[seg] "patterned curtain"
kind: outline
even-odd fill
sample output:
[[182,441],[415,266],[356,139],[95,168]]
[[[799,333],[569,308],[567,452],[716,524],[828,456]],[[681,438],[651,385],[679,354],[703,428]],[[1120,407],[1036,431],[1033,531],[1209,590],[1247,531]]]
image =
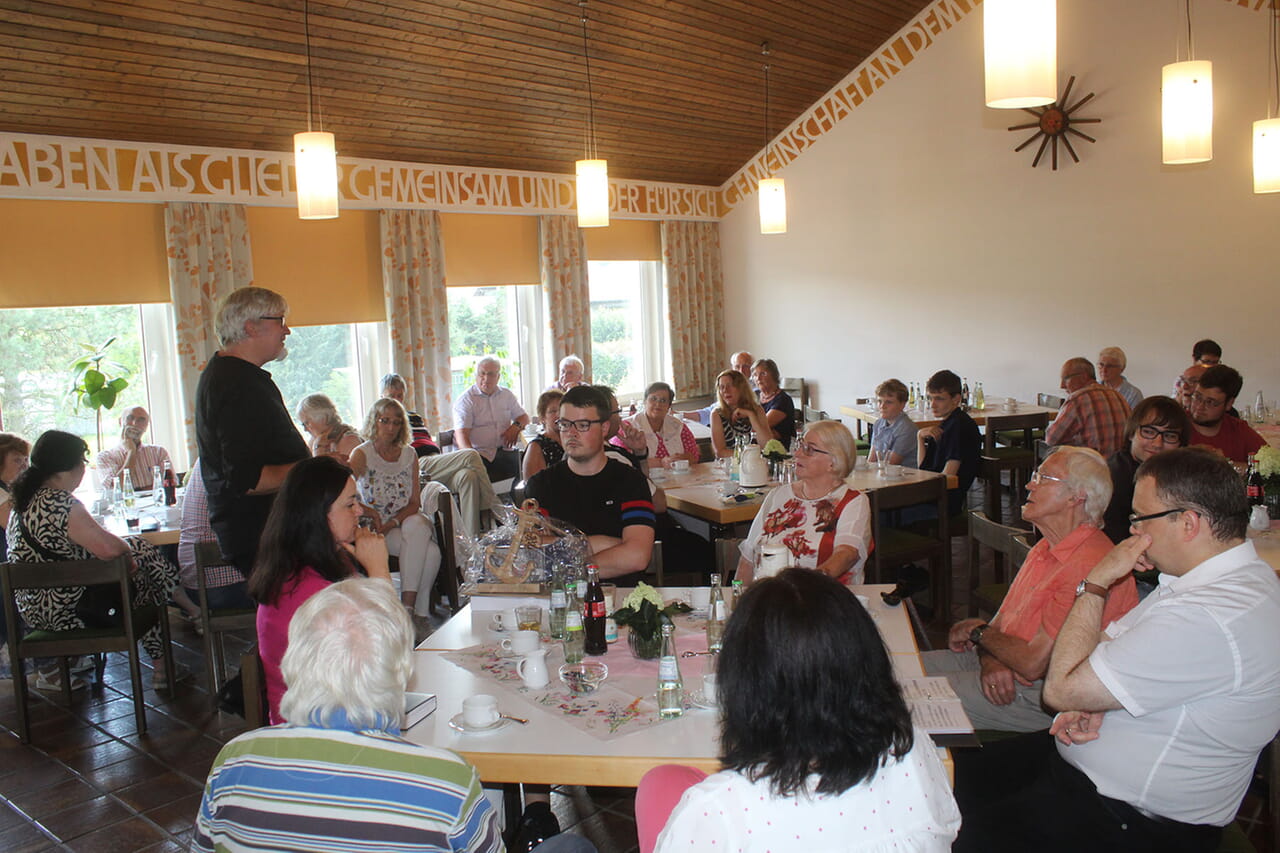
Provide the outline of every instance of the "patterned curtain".
[[718,222],[662,221],[661,238],[670,316],[670,336],[673,365],[673,380],[683,398],[714,393],[714,379],[726,363],[722,269]]
[[451,419],[451,372],[449,350],[448,308],[445,284],[443,255],[438,212],[429,210],[381,210],[380,218],[383,282],[387,319],[391,342],[392,369],[405,378],[407,407],[422,415],[430,429],[438,433]]
[[219,347],[215,326],[218,302],[233,290],[253,284],[253,270],[251,248],[245,209],[242,205],[170,202],[165,205],[166,237],[171,298],[175,316],[180,391],[186,429],[187,461],[194,460],[197,453],[194,424],[195,393],[200,374],[209,358]]
[[581,358],[585,366],[585,376],[591,377],[591,335],[589,285],[585,239],[574,216],[541,216],[540,222],[541,281],[547,299],[554,363],[571,354]]

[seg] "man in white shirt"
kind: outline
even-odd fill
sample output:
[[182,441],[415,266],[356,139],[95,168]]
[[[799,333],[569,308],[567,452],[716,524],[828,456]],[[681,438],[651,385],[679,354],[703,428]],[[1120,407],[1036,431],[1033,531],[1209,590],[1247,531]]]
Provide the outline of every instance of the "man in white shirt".
[[[1213,851],[1240,806],[1259,754],[1280,727],[1280,581],[1245,537],[1248,506],[1237,473],[1218,453],[1192,446],[1155,455],[1138,469],[1131,520],[1133,536],[1118,545],[1089,572],[1055,643],[1042,695],[1047,705],[1060,710],[1050,730],[1057,744],[1040,734],[989,745],[978,760],[957,762],[957,793],[965,822],[954,850],[1120,851]],[[1159,587],[1134,609],[1104,629],[1101,624],[1107,588],[1134,569],[1154,566],[1161,572]]]
[[529,422],[529,417],[512,392],[498,385],[502,365],[495,356],[485,356],[476,363],[476,384],[462,394],[454,406],[454,440],[457,447],[474,449],[481,454],[491,482],[519,476],[520,458],[515,448],[520,432]]
[[97,467],[99,482],[107,486],[125,470],[130,472],[132,485],[137,489],[153,489],[153,465],[162,467],[171,461],[167,450],[161,446],[142,443],[142,438],[150,423],[149,413],[141,405],[126,409],[121,418],[121,439],[118,445],[103,451],[97,456]]

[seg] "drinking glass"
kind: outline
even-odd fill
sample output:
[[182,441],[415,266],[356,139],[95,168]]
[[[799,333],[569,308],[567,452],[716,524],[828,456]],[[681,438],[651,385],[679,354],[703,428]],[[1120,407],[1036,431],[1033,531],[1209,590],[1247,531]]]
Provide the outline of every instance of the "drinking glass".
[[515,608],[518,630],[528,630],[537,631],[541,629],[542,616],[542,612],[540,607],[536,605],[526,605]]

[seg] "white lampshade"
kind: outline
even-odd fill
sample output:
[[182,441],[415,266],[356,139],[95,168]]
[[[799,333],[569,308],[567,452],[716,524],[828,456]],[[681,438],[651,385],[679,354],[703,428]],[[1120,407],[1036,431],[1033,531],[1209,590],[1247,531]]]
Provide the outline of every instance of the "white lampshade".
[[1212,85],[1212,62],[1200,60],[1180,62],[1163,66],[1162,77],[1162,111],[1163,163],[1172,165],[1204,162],[1212,159],[1213,100]]
[[602,159],[576,161],[576,196],[579,228],[609,226],[609,202],[607,161]]
[[1255,193],[1263,193],[1280,192],[1280,118],[1255,121],[1253,127],[1253,172]]
[[295,133],[295,169],[299,218],[305,220],[338,218],[338,177],[334,134],[327,132],[308,132]]
[[985,98],[988,108],[1016,109],[1046,105],[1056,102],[1057,97],[1056,24],[1056,0],[986,0],[982,3],[984,24]]
[[787,220],[785,182],[780,178],[766,178],[759,181],[758,189],[759,201],[760,229],[762,234],[770,234],[787,233]]

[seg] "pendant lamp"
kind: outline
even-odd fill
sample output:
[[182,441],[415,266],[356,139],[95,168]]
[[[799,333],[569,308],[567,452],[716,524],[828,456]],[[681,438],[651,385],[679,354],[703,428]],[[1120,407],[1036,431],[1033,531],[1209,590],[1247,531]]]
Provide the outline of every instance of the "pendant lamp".
[[984,38],[985,102],[989,108],[1016,109],[1047,105],[1056,102],[1058,90],[1056,46],[1056,0],[983,0]]
[[[774,177],[770,170],[767,177],[759,181],[757,186],[759,206],[760,230],[762,234],[779,234],[787,232],[787,220],[785,183],[782,178]],[[764,104],[764,129],[765,145],[764,158],[765,168],[768,169],[769,149],[769,114],[770,98],[769,75],[771,67],[767,60],[763,66],[765,103]],[[771,53],[768,41],[762,43],[762,54],[767,58]]]
[[1167,165],[1178,165],[1205,162],[1212,159],[1213,106],[1212,75],[1212,62],[1194,59],[1194,49],[1189,0],[1185,0],[1186,32],[1188,59],[1163,66],[1162,72],[1162,162]]
[[314,99],[309,27],[309,1],[304,0],[304,34],[306,50],[307,90],[307,131],[294,134],[295,162],[295,173],[299,218],[305,220],[333,219],[338,217],[338,176],[334,135],[329,132],[313,130],[312,121]]
[[586,139],[586,157],[575,162],[576,180],[576,196],[578,223],[580,228],[609,226],[609,193],[607,161],[598,157],[596,137],[592,80],[588,46],[586,0],[580,0],[584,61],[586,72],[588,103],[588,119]]
[[1280,106],[1280,4],[1272,1],[1269,19],[1268,119],[1253,122],[1253,170],[1254,192],[1258,194],[1280,192],[1280,118],[1272,117]]

